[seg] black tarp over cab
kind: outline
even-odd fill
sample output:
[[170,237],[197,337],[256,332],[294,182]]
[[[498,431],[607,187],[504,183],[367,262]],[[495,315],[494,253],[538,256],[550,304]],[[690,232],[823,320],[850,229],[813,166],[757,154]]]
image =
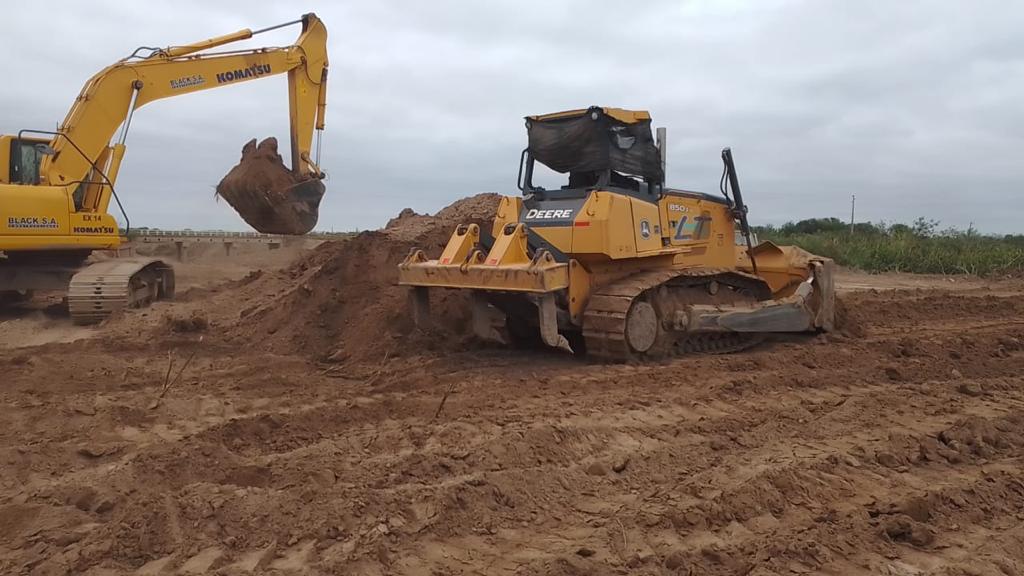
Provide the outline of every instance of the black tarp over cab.
[[652,136],[650,115],[646,112],[613,108],[591,107],[592,108],[526,117],[530,153],[532,157],[551,169],[560,173],[590,173],[610,170],[622,174],[639,177],[651,183],[663,183],[663,175],[659,151]]

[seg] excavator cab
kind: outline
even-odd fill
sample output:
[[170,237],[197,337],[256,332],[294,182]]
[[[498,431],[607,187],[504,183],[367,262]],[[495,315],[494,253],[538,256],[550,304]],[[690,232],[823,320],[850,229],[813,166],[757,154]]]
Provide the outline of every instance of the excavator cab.
[[0,165],[9,167],[5,178],[0,178],[0,183],[35,185],[40,183],[40,166],[44,157],[54,152],[45,139],[8,136],[0,136]]

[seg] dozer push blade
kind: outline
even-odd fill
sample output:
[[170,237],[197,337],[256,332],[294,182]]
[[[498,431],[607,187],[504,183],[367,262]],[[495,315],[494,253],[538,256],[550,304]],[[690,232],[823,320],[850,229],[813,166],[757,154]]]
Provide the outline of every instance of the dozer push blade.
[[708,305],[695,305],[690,307],[681,326],[688,332],[783,333],[813,332],[818,330],[831,331],[835,323],[834,263],[828,259],[819,259],[809,263],[806,269],[808,277],[799,283],[790,295],[781,298],[763,301],[749,306],[731,307]]
[[222,180],[217,187],[217,195],[225,199],[249,225],[261,233],[291,235],[301,235],[310,232],[318,222],[318,209],[326,189],[320,178],[300,175],[287,168],[277,151],[277,139],[267,138],[257,145],[255,139],[246,144],[242,152],[242,159]]

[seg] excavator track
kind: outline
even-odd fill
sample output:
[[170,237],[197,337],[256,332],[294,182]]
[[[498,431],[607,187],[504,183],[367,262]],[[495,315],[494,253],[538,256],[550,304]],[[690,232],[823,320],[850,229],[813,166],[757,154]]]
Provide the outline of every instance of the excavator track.
[[74,324],[94,324],[100,322],[121,309],[145,306],[154,301],[174,298],[174,273],[172,267],[158,259],[127,258],[110,260],[94,263],[73,276],[68,289],[68,308]]
[[[709,287],[714,285],[732,288],[728,292],[738,299],[727,303],[746,302],[752,303],[770,297],[770,292],[759,277],[727,269],[700,268],[691,270],[669,270],[642,272],[611,283],[597,290],[591,297],[584,313],[583,334],[588,356],[606,362],[622,362],[640,360],[653,360],[685,354],[700,353],[723,354],[743,350],[757,343],[763,338],[757,334],[722,332],[682,332],[667,330],[662,324],[666,310],[673,305],[665,299],[678,301],[703,291],[710,293]],[[641,342],[642,353],[635,350],[630,342]],[[663,308],[661,319],[654,311],[655,305]],[[630,312],[635,305],[637,310]]]

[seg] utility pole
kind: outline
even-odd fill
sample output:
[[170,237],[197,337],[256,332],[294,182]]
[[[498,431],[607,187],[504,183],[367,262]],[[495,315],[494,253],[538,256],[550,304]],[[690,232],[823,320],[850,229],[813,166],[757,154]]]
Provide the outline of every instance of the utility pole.
[[850,231],[851,237],[854,233],[855,211],[855,202],[856,198],[854,193],[851,197],[851,210],[850,227]]

